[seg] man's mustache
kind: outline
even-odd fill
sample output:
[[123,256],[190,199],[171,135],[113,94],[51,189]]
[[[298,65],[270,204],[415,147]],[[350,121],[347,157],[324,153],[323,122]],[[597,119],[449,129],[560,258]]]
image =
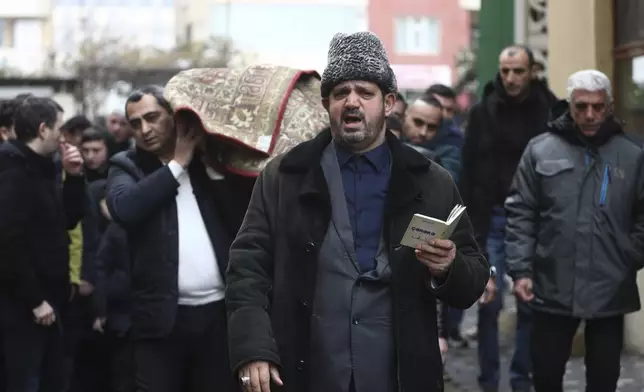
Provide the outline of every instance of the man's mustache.
[[359,109],[346,109],[348,110],[344,110],[342,114],[342,118],[346,118],[348,116],[357,117],[361,119],[362,120],[364,120],[364,116],[360,111]]

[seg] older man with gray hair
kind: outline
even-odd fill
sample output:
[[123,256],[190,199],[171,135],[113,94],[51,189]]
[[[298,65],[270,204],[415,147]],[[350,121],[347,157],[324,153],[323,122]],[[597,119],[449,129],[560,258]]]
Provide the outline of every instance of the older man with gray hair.
[[585,322],[587,391],[614,391],[620,374],[620,359],[623,342],[624,315],[641,309],[635,275],[644,265],[644,152],[625,135],[621,123],[612,115],[612,88],[607,76],[597,70],[584,70],[572,74],[568,81],[568,99],[560,102],[553,108],[548,126],[548,132],[532,139],[524,152],[513,181],[511,192],[505,203],[508,214],[506,246],[508,268],[515,283],[515,292],[520,300],[529,302],[534,311],[534,322],[532,340],[533,380],[536,392],[562,392],[562,381],[575,334],[581,322]]

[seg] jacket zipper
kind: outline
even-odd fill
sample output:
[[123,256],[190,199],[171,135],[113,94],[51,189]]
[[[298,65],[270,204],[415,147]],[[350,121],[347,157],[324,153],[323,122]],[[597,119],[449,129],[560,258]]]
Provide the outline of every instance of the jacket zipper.
[[605,163],[604,168],[601,190],[600,193],[600,198],[599,203],[600,207],[604,207],[604,206],[606,202],[608,187],[611,181],[610,180],[610,165]]

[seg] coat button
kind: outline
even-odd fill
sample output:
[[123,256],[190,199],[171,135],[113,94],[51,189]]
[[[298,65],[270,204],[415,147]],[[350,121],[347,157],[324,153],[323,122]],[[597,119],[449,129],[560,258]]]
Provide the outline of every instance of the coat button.
[[308,242],[305,247],[306,252],[309,253],[313,252],[315,249],[315,244],[312,242]]
[[356,319],[353,320],[353,324],[356,325],[358,325],[360,322],[360,320],[356,318]]
[[304,360],[300,360],[299,359],[298,364],[296,368],[298,371],[303,371],[305,367],[305,362]]
[[307,301],[305,300],[304,300],[300,301],[300,303],[301,307],[305,308],[305,309],[309,307],[309,305]]

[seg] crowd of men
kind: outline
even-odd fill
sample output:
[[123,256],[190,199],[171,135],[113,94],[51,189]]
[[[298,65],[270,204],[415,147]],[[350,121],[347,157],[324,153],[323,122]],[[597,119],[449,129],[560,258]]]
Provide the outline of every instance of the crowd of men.
[[[123,111],[93,121],[79,114],[63,122],[63,110],[53,99],[24,94],[0,103],[0,384],[1,392],[152,391],[428,392],[444,390],[443,363],[450,350],[468,346],[469,335],[461,333],[462,311],[478,302],[477,338],[482,391],[500,389],[499,319],[508,274],[517,300],[517,333],[510,380],[513,391],[560,392],[574,334],[585,321],[587,392],[615,392],[620,370],[624,315],[640,309],[636,273],[644,264],[644,155],[640,141],[628,136],[613,114],[611,81],[598,70],[582,70],[569,77],[566,97],[559,101],[537,74],[538,67],[529,48],[511,45],[499,55],[499,71],[462,123],[458,123],[455,91],[444,85],[431,85],[420,98],[408,103],[400,93],[382,43],[373,33],[336,34],[331,43],[321,85],[321,102],[329,114],[330,128],[271,161],[257,179],[228,172],[216,152],[227,147],[202,131],[199,119],[187,113],[177,116],[159,87],[145,87],[129,95]],[[449,239],[434,239],[414,249],[399,245],[414,213],[445,220],[455,205],[463,203],[468,209]]]

